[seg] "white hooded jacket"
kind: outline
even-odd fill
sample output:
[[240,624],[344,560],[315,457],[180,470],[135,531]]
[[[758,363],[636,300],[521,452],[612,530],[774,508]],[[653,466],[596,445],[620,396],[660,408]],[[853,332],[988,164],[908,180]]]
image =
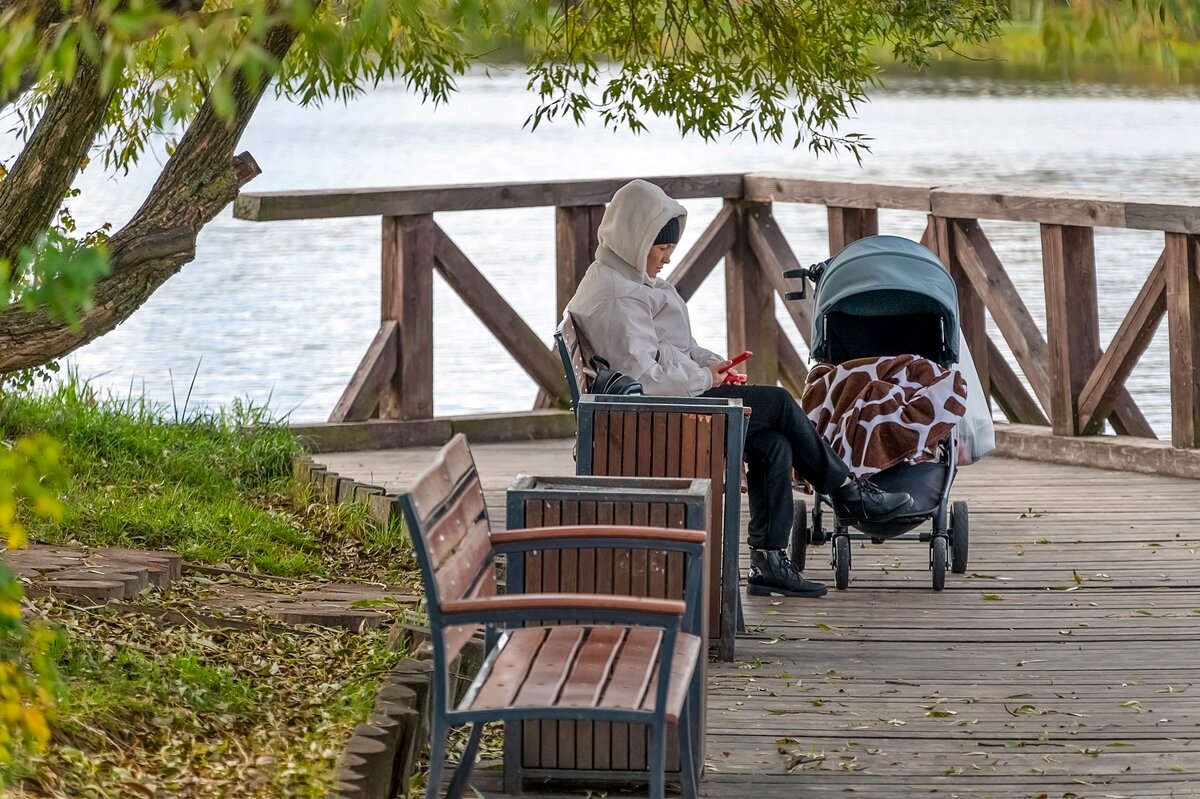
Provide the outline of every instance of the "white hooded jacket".
[[712,387],[712,374],[707,366],[725,359],[698,345],[692,337],[687,306],[674,287],[661,278],[650,278],[646,272],[646,261],[656,236],[669,219],[678,217],[681,234],[686,221],[686,210],[655,184],[636,179],[617,190],[606,210],[598,230],[597,258],[590,266],[567,308],[593,352],[585,352],[587,358],[596,353],[606,359],[613,368],[638,379],[647,395],[672,396],[696,396]]

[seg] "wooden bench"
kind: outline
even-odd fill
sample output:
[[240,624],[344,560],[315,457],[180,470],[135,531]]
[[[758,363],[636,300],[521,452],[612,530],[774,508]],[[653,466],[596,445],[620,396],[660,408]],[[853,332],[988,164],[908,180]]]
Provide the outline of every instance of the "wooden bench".
[[[535,528],[493,533],[475,465],[465,438],[460,434],[442,449],[434,463],[397,502],[414,545],[426,593],[433,651],[431,749],[426,799],[435,799],[440,791],[449,727],[461,724],[473,725],[462,757],[445,796],[462,797],[473,766],[484,722],[571,719],[646,725],[649,730],[648,779],[652,799],[665,799],[666,725],[675,723],[679,728],[682,790],[687,799],[695,798],[698,754],[695,750],[692,721],[699,713],[694,682],[702,649],[699,588],[705,537],[701,531],[610,525]],[[665,550],[684,554],[688,591],[685,601],[641,597],[555,593],[498,595],[495,566],[497,555],[600,547]],[[484,658],[457,706],[452,705],[450,665],[481,629],[484,634]]]
[[740,528],[742,457],[747,425],[746,412],[739,400],[693,397],[656,397],[637,395],[589,395],[590,370],[585,366],[585,354],[593,351],[567,312],[554,337],[566,373],[578,424],[576,466],[577,474],[636,477],[699,477],[711,480],[709,586],[710,591],[708,633],[722,662],[734,660],[736,633],[742,626],[740,611],[740,576],[738,564],[742,538]]

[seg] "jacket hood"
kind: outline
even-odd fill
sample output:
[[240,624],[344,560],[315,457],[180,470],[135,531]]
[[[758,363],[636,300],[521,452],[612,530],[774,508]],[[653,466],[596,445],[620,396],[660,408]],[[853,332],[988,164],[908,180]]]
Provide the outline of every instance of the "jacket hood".
[[651,247],[661,228],[672,218],[678,218],[681,236],[685,226],[687,213],[683,206],[671,198],[658,185],[639,179],[630,182],[616,192],[605,211],[598,229],[598,241],[597,260],[610,266],[630,268],[643,283],[648,280],[646,273],[646,261]]

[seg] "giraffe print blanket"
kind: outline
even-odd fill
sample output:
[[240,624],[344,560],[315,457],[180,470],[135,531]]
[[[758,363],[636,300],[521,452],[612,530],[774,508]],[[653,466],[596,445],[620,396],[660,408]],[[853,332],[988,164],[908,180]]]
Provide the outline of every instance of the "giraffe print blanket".
[[929,360],[911,354],[891,357],[854,359],[837,365],[819,364],[810,371],[801,399],[801,405],[819,433],[847,463],[855,475],[867,476],[903,462],[914,463],[936,459],[938,444],[952,433],[956,424],[966,413],[967,384],[958,369],[945,369]]

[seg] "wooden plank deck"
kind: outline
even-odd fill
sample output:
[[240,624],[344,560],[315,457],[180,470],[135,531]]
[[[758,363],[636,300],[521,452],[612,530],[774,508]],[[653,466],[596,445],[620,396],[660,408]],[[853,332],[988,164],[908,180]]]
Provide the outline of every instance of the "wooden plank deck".
[[[744,597],[749,632],[738,640],[737,663],[709,665],[706,797],[1040,797],[1195,797],[1200,795],[1200,525],[1200,485],[1193,481],[992,458],[961,471],[952,495],[971,505],[971,560],[967,575],[948,575],[944,593],[930,590],[926,545],[904,540],[854,547],[850,589],[817,600]],[[573,474],[570,441],[474,446],[494,522],[503,523],[503,492],[516,474]],[[397,490],[432,459],[433,448],[317,456],[334,471]],[[832,582],[826,548],[810,550],[807,576]],[[485,796],[500,796],[498,773],[479,767],[474,781]],[[557,787],[554,792],[527,791],[529,797],[584,797],[583,788]]]

